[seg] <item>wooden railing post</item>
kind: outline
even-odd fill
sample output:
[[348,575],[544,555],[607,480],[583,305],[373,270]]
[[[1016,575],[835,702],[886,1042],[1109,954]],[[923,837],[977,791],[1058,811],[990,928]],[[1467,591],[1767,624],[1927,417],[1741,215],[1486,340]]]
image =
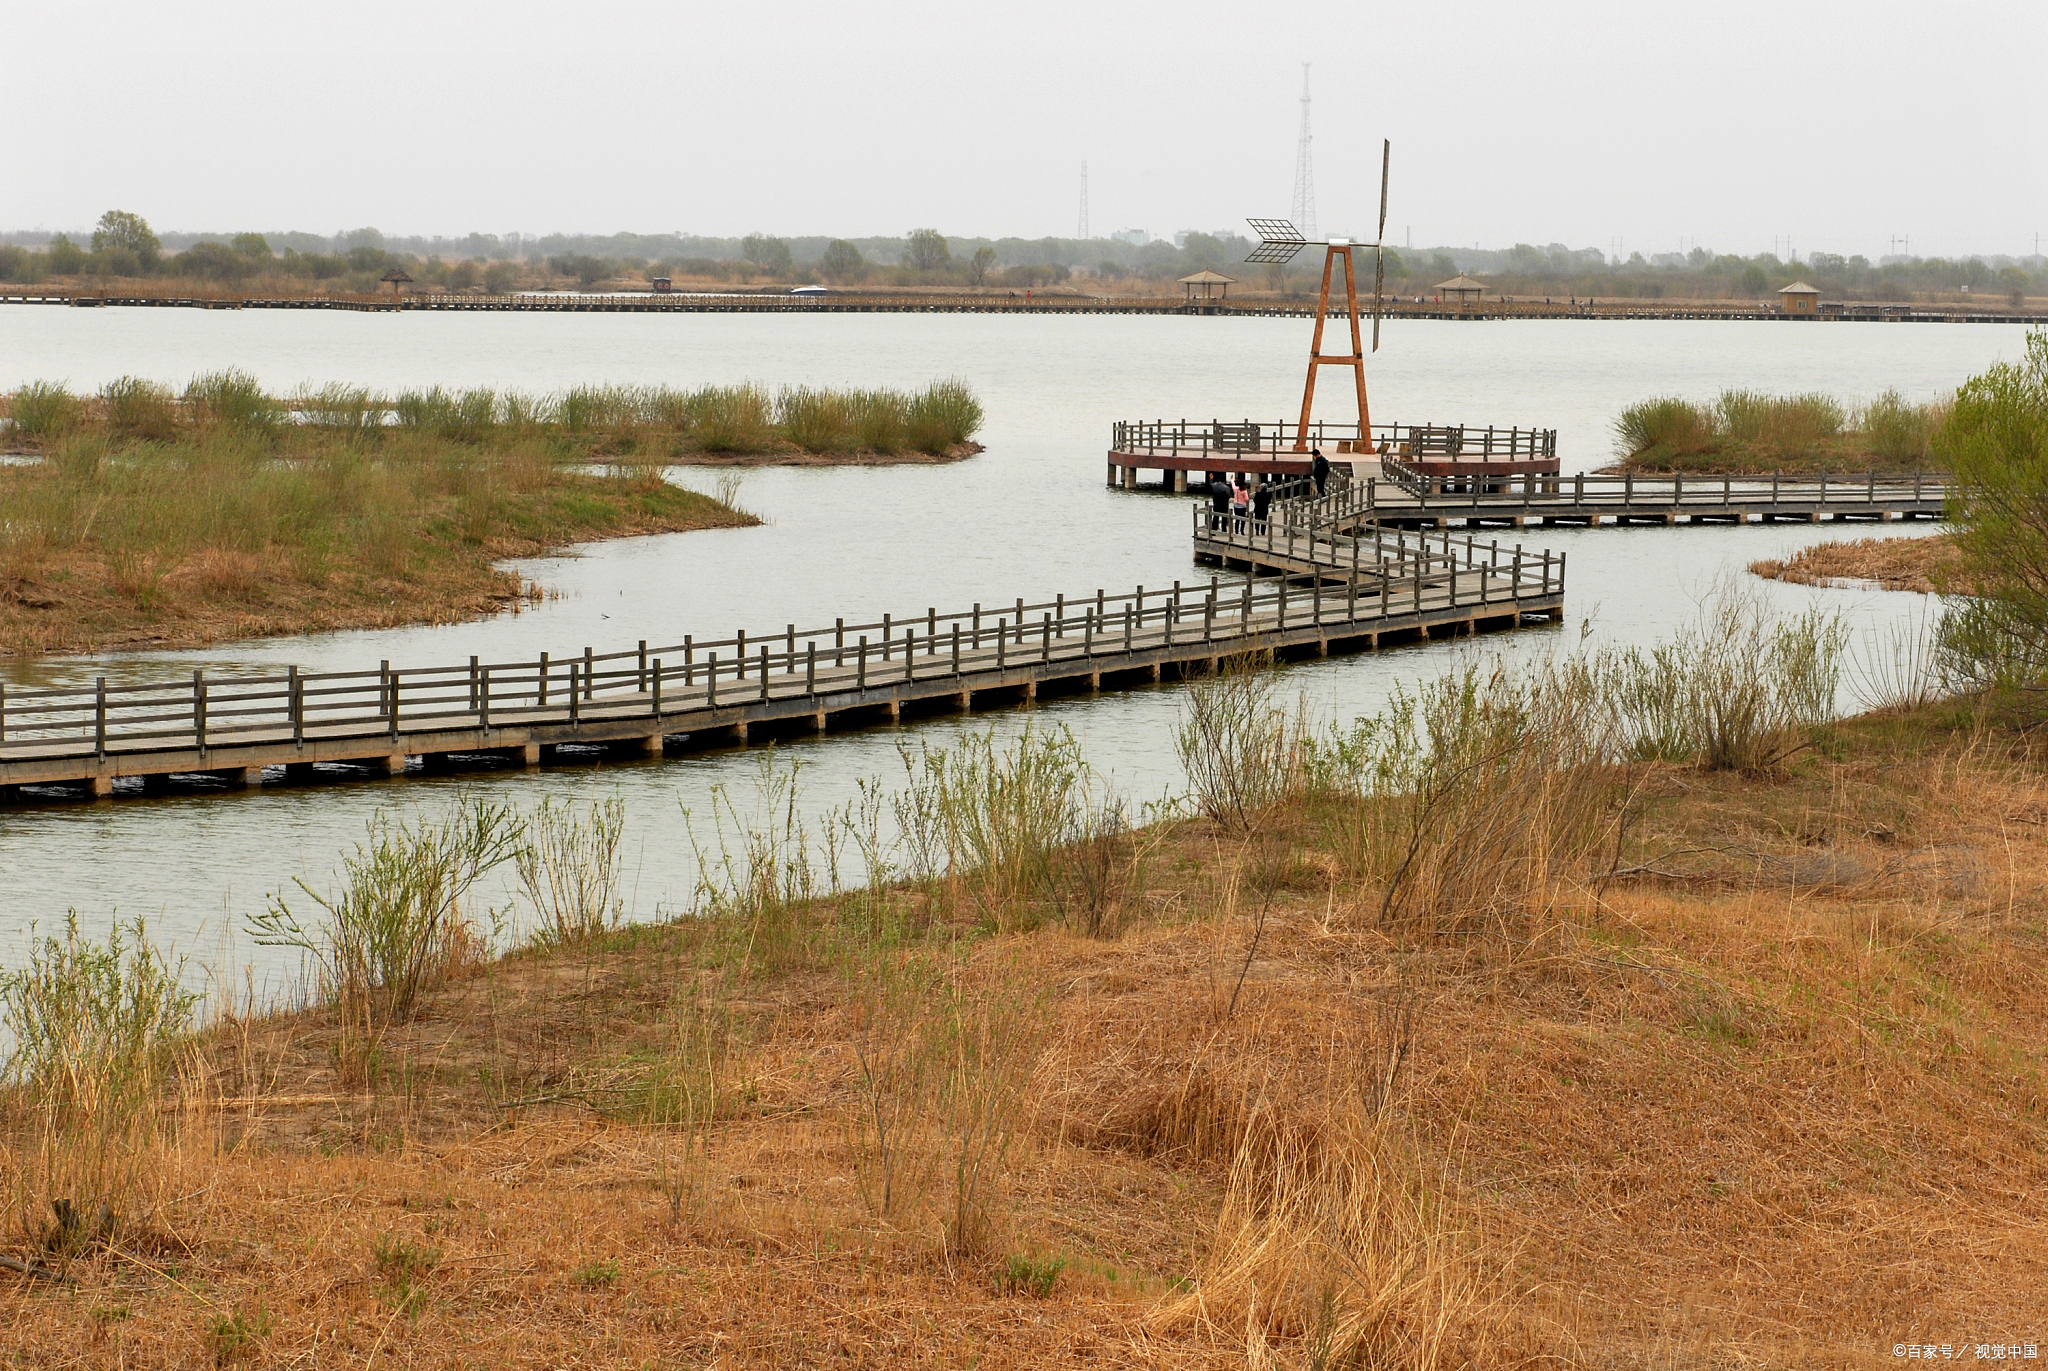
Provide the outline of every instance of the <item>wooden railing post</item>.
[[717,676],[717,655],[715,651],[707,654],[707,708],[716,708],[717,702],[716,694]]
[[[662,666],[661,659],[657,657],[651,661],[652,676],[651,685],[651,716],[658,721],[663,714],[662,693]],[[763,680],[763,692],[765,698],[766,690],[766,672],[765,659],[766,651],[764,647]]]
[[106,754],[107,728],[107,697],[106,678],[101,676],[96,678],[95,719],[95,744],[96,756],[103,761]]
[[400,673],[396,670],[390,670],[388,677],[387,689],[388,709],[388,736],[395,741],[399,735],[400,693]]
[[[202,670],[194,669],[192,682],[194,731],[198,750],[203,758],[207,748],[207,705],[206,686]],[[104,690],[102,689],[100,715],[104,720]]]
[[536,703],[538,707],[546,707],[549,683],[550,653],[543,651],[539,656],[537,678],[537,696]]
[[468,691],[469,697],[468,704],[469,712],[476,713],[479,708],[479,658],[473,654],[469,659]]
[[646,640],[638,640],[638,653],[637,658],[638,670],[637,689],[644,693],[647,689],[648,654]]
[[952,625],[951,638],[952,675],[957,679],[961,673],[961,631],[959,623],[955,621]]
[[858,644],[856,689],[864,691],[866,686],[868,640],[865,635],[861,635]]
[[[295,747],[302,748],[304,739],[303,695],[303,680],[296,665],[290,665],[287,670],[287,710]],[[4,729],[0,729],[0,736],[4,736]]]
[[487,734],[491,728],[490,717],[490,667],[483,666],[478,679],[478,709],[480,728]]
[[581,664],[572,659],[569,668],[569,719],[573,727],[580,724],[580,709],[584,683],[587,678],[581,678]]
[[816,671],[817,649],[815,641],[807,643],[805,674],[805,692],[807,696],[814,696],[816,692]]
[[764,644],[759,647],[760,700],[767,701],[770,697],[770,649]]

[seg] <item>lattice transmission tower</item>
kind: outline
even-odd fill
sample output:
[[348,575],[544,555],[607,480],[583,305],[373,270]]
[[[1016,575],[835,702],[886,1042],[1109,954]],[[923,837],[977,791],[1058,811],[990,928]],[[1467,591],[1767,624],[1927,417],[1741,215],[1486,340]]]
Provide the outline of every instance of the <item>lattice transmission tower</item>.
[[1090,238],[1088,179],[1088,164],[1084,159],[1081,163],[1078,226],[1078,238],[1085,241]]
[[1303,63],[1304,72],[1299,135],[1292,207],[1292,222],[1313,240],[1318,234],[1313,177],[1310,88],[1309,83],[1310,63]]

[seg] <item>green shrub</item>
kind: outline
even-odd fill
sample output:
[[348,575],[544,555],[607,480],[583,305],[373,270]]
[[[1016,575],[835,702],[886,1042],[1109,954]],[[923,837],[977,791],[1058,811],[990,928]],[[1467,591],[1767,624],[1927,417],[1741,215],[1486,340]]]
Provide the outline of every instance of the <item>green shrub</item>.
[[1962,385],[1933,451],[1954,479],[1951,514],[1961,526],[1954,538],[1964,557],[1959,579],[1980,593],[1951,605],[1937,634],[1942,669],[1960,688],[2033,691],[2048,683],[2048,331],[2032,330],[2022,363],[2000,363]]
[[1865,407],[1861,416],[1861,429],[1874,452],[1889,462],[1900,465],[1920,465],[1926,462],[1949,411],[1948,400],[1915,405],[1896,390],[1887,390]]
[[1615,423],[1617,455],[1628,458],[1657,449],[1676,454],[1690,454],[1704,451],[1712,445],[1716,436],[1714,415],[1702,407],[1675,397],[1663,397],[1637,403],[1624,410]]
[[100,395],[110,427],[120,435],[158,441],[169,439],[177,431],[178,417],[176,402],[169,388],[157,382],[131,375],[118,378],[101,389]]
[[408,1318],[415,1318],[425,1302],[424,1283],[438,1267],[442,1254],[440,1248],[411,1242],[401,1237],[386,1234],[375,1237],[372,1242],[372,1257],[377,1276],[376,1295]]
[[785,438],[806,451],[817,453],[842,452],[853,446],[854,426],[852,408],[845,393],[790,386],[781,390],[776,399],[777,424]]
[[435,387],[424,392],[408,391],[397,396],[393,407],[400,427],[462,442],[477,442],[492,434],[496,426],[497,400],[495,390],[483,389],[451,392]]
[[147,1170],[143,1154],[156,1133],[158,1094],[172,1068],[174,1049],[189,1029],[197,995],[182,989],[183,963],[167,961],[149,941],[144,923],[114,924],[104,945],[80,936],[75,911],[67,914],[63,937],[31,938],[22,968],[0,974],[0,1027],[12,1044],[0,1076],[13,1093],[6,1115],[13,1155],[11,1200],[19,1223],[26,1228],[56,1204],[62,1229],[74,1229],[64,1216],[103,1216],[84,1219],[102,1237]]
[[900,451],[907,445],[905,397],[899,392],[883,390],[852,391],[847,397],[853,445],[859,449],[885,454]]
[[1810,447],[1821,439],[1839,434],[1846,416],[1842,404],[1828,396],[1815,393],[1775,397],[1755,391],[1724,390],[1716,404],[1720,433],[1733,441],[1757,444],[1780,452]]
[[205,422],[226,427],[233,427],[268,433],[274,430],[281,417],[281,406],[262,390],[255,378],[241,371],[231,369],[199,375],[189,383],[184,396],[185,403]]
[[956,378],[935,382],[909,398],[905,419],[907,440],[912,449],[942,455],[948,448],[966,441],[980,428],[984,416],[981,404],[967,383]]
[[253,1357],[259,1344],[272,1333],[272,1320],[267,1308],[259,1304],[252,1315],[240,1309],[215,1315],[207,1323],[207,1341],[217,1367],[226,1367],[246,1357]]
[[620,1272],[619,1263],[614,1259],[587,1262],[572,1273],[572,1278],[577,1285],[585,1289],[596,1289],[609,1288],[617,1283]]
[[295,884],[326,916],[316,928],[305,927],[280,892],[268,895],[265,912],[250,919],[250,931],[260,945],[296,947],[314,956],[326,997],[358,1017],[397,1023],[411,1018],[419,998],[476,949],[476,932],[464,907],[467,894],[486,873],[517,854],[525,838],[511,806],[464,797],[445,818],[395,821],[381,810],[368,821],[368,836],[343,863],[344,886],[338,896],[321,895],[301,879]]
[[363,387],[331,383],[316,391],[302,392],[295,406],[307,424],[360,436],[381,429],[387,407],[384,398]]
[[527,822],[530,839],[514,854],[518,877],[540,920],[535,936],[543,943],[571,943],[599,935],[614,926],[623,911],[619,891],[621,872],[620,844],[626,812],[623,799],[592,801],[586,821],[578,819],[571,804],[545,797]]
[[12,431],[20,437],[47,438],[57,436],[77,426],[83,417],[81,402],[61,383],[32,382],[9,396],[9,416]]
[[689,399],[687,411],[691,435],[706,452],[748,453],[766,451],[772,444],[774,436],[769,395],[757,385],[744,384],[736,386],[708,386],[694,393]]
[[1005,1294],[1025,1294],[1041,1299],[1049,1297],[1059,1276],[1067,1264],[1064,1257],[1036,1259],[1024,1254],[1012,1254],[1007,1260],[997,1282],[998,1292]]

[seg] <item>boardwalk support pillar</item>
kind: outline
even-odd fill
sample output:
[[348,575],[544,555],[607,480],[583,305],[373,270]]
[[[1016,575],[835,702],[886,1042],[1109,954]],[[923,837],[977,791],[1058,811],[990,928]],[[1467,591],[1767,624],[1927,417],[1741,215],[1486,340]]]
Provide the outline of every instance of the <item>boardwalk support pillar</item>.
[[90,792],[94,798],[106,798],[111,796],[113,792],[113,776],[105,774],[99,774],[90,778]]

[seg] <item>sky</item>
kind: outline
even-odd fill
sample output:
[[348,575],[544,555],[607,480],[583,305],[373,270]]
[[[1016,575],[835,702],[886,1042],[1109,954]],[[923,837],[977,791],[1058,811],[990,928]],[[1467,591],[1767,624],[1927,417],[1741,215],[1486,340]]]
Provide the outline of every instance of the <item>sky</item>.
[[1312,64],[1315,193],[1323,232],[1371,237],[1382,138],[1393,141],[1388,242],[1503,247],[1526,241],[1650,254],[1701,245],[1720,251],[1920,255],[2029,254],[2048,229],[2048,168],[2031,72],[2048,48],[2048,5],[2039,0],[1678,5],[1594,1],[1298,6],[1197,0],[974,6],[891,0],[876,4],[398,3],[70,0],[6,6],[7,79],[0,86],[0,229],[82,229],[114,206],[143,214],[158,230],[339,230],[370,225],[392,234],[643,232],[881,235],[929,225],[956,236],[1074,236],[1082,162],[1088,163],[1091,231],[1214,229],[1290,212],[1304,61]]

